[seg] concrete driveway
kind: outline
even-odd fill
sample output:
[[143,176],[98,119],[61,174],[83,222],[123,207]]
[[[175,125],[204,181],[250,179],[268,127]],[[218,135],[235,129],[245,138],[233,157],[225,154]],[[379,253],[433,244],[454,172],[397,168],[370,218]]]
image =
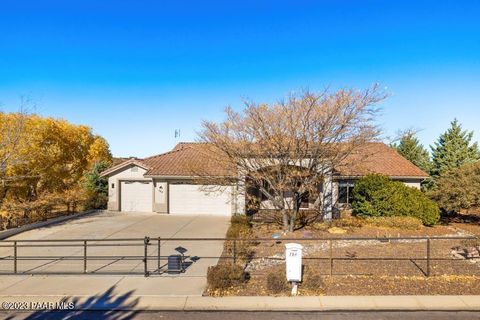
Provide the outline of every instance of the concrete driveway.
[[[223,241],[210,241],[198,242],[173,240],[177,238],[223,238],[229,224],[229,217],[203,215],[193,216],[177,216],[143,213],[122,213],[105,211],[86,216],[57,225],[29,231],[7,239],[9,240],[60,239],[112,239],[108,242],[91,241],[87,247],[87,271],[92,274],[39,275],[54,272],[64,273],[83,272],[83,246],[65,247],[41,247],[29,248],[18,246],[17,251],[18,257],[41,256],[50,258],[42,261],[20,259],[17,266],[18,275],[1,275],[0,280],[0,295],[6,296],[15,295],[54,295],[77,296],[102,294],[112,288],[117,294],[150,295],[201,295],[205,287],[207,267],[216,264],[223,249]],[[174,248],[181,246],[187,249],[186,255],[201,257],[182,274],[170,275],[164,272],[167,256],[175,253]],[[153,242],[148,248],[149,261],[147,266],[152,275],[146,279],[143,275],[144,267],[142,260],[144,253],[143,240],[118,241],[113,239],[127,238],[133,239],[146,237],[161,237],[160,250],[161,256],[160,271],[158,267],[158,241]],[[0,260],[0,272],[4,273],[13,270],[13,260]],[[0,248],[0,257],[12,257],[13,248]],[[127,244],[130,246],[116,246],[116,244]],[[108,246],[94,246],[99,244],[108,244]]]

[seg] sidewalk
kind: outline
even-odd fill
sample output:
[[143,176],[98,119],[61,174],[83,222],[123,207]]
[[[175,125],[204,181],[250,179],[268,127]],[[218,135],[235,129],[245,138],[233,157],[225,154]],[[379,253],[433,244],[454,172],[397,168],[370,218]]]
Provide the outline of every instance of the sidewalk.
[[[212,297],[190,296],[168,296],[146,295],[141,296],[129,295],[116,296],[111,292],[97,297],[84,296],[68,297],[66,301],[74,301],[75,309],[96,310],[108,309],[121,310],[147,310],[156,311],[160,310],[179,311],[363,311],[367,310],[376,311],[480,311],[480,296],[329,296],[307,297],[272,297],[264,296],[242,297]],[[35,302],[59,302],[65,296],[0,296],[0,306],[5,302],[20,302],[24,303]]]

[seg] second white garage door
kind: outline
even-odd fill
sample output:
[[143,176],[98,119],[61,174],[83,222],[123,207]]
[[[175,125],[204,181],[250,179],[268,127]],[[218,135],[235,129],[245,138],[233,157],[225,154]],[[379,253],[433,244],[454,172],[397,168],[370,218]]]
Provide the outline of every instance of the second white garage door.
[[232,210],[230,201],[231,197],[231,187],[227,187],[222,192],[206,193],[201,188],[199,185],[187,184],[169,184],[169,214],[201,214],[224,215],[231,215]]
[[121,181],[121,206],[120,210],[123,211],[152,212],[152,183],[147,181]]

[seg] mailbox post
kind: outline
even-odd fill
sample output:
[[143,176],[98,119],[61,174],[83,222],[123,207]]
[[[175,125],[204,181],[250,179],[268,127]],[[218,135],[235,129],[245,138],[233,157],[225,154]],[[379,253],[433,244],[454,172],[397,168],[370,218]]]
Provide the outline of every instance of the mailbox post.
[[297,295],[297,283],[302,281],[302,252],[303,246],[299,244],[295,243],[288,243],[284,246],[286,246],[286,276],[288,281],[292,283],[292,295]]

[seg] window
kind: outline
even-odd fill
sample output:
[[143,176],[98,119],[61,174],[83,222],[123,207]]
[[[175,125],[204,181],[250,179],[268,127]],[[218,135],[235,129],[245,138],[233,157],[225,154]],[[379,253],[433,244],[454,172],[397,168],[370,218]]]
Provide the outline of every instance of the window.
[[338,185],[338,203],[341,204],[351,204],[352,200],[352,192],[354,188],[354,183],[351,181],[340,181]]
[[308,192],[306,193],[302,196],[300,207],[301,208],[306,208],[308,209],[309,207],[310,197]]
[[[266,191],[268,193],[271,195],[274,195],[275,191],[266,180],[263,180],[262,182],[262,186]],[[264,201],[264,200],[268,200],[268,198],[264,193],[260,192],[261,196],[261,200]]]

